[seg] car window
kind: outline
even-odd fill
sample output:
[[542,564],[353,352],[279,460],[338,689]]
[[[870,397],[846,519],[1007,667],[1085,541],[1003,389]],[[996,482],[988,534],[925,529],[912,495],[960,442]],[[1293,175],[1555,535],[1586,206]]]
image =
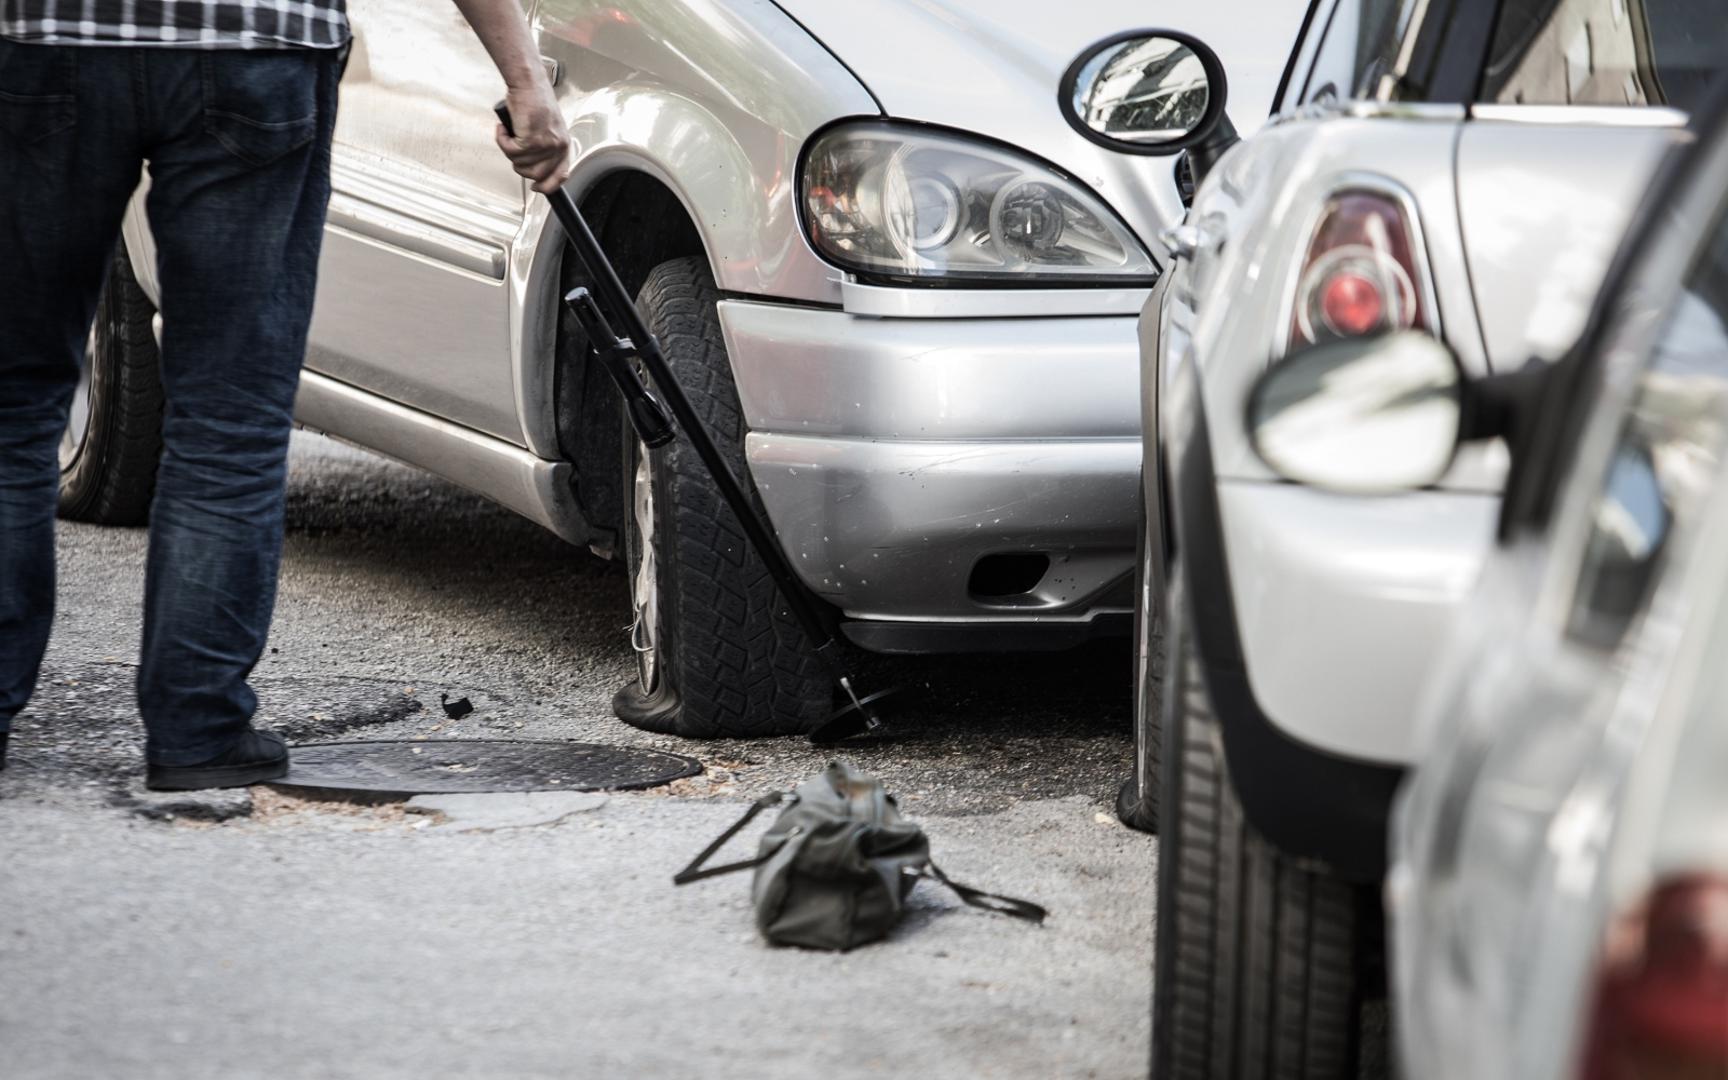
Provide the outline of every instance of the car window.
[[1423,7],[1421,0],[1341,0],[1332,11],[1300,99],[1302,103],[1373,96],[1372,91],[1382,75],[1390,69],[1411,18]]
[[1671,106],[1689,111],[1700,104],[1707,84],[1728,56],[1728,18],[1717,0],[1502,0],[1477,100],[1485,103],[1547,105]]
[[1583,641],[1609,648],[1616,644],[1646,599],[1677,519],[1697,511],[1719,468],[1728,431],[1728,228],[1720,223],[1692,272],[1638,381],[1633,400],[1594,505],[1568,632]]

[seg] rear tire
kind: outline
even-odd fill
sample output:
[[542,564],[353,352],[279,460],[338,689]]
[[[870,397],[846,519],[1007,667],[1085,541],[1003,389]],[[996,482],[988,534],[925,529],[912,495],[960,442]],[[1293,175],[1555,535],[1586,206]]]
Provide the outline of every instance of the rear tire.
[[1245,820],[1222,757],[1221,736],[1192,642],[1181,624],[1188,616],[1178,574],[1172,572],[1166,635],[1170,658],[1164,711],[1162,813],[1153,1012],[1153,1075],[1161,1080],[1331,1080],[1356,1076],[1363,981],[1362,937],[1373,891],[1341,881],[1322,868],[1296,862],[1270,846]]
[[153,497],[162,446],[164,397],[154,327],[155,309],[137,282],[123,244],[117,247],[97,309],[74,415],[60,448],[61,473],[59,515],[70,520],[124,526],[145,524]]
[[[696,738],[775,736],[808,733],[827,718],[833,698],[825,668],[786,607],[782,596],[692,446],[683,437],[647,456],[626,423],[624,437],[624,537],[635,621],[631,641],[638,654],[638,677],[615,696],[614,711],[623,721],[647,730]],[[681,257],[652,270],[638,299],[642,312],[693,407],[741,481],[750,482],[743,449],[745,428],[716,307],[721,297],[705,259]]]

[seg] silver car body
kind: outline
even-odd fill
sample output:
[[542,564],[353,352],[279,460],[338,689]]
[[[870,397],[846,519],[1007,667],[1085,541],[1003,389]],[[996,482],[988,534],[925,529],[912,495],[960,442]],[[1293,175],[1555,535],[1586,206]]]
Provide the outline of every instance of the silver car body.
[[[935,125],[1022,147],[1091,187],[1146,244],[1182,213],[1168,163],[1120,157],[1083,140],[1063,124],[1054,102],[1061,71],[1090,42],[1144,19],[1144,6],[1127,0],[1074,0],[1059,15],[1035,0],[652,0],[534,0],[529,9],[580,150],[569,189],[580,201],[623,172],[664,186],[694,227],[721,289],[723,326],[747,420],[749,469],[795,565],[811,587],[855,619],[967,628],[1087,626],[1099,615],[1128,609],[1139,460],[1135,320],[1145,288],[963,289],[878,287],[860,283],[817,257],[800,226],[796,187],[801,154],[811,137],[838,119],[877,116]],[[331,209],[312,342],[298,407],[299,422],[437,473],[497,500],[574,543],[610,547],[605,525],[587,520],[555,414],[560,233],[494,148],[486,109],[502,87],[453,5],[423,0],[350,0],[356,48],[343,85]],[[1251,65],[1293,32],[1298,11],[1243,23],[1225,10],[1185,12],[1182,25],[1244,55],[1238,99],[1263,112],[1278,71]],[[1031,549],[1051,552],[1053,569],[1034,590],[999,603],[968,595],[969,573],[982,555]],[[132,214],[125,238],[152,296],[151,247],[141,211]]]
[[[1347,187],[1378,189],[1401,201],[1417,227],[1442,334],[1472,372],[1513,369],[1532,357],[1553,357],[1576,335],[1639,192],[1685,116],[1671,110],[1446,106],[1300,98],[1304,84],[1317,85],[1330,62],[1309,35],[1293,65],[1295,75],[1275,120],[1229,153],[1198,193],[1189,218],[1188,257],[1178,262],[1165,304],[1148,312],[1147,339],[1159,342],[1142,381],[1149,439],[1181,439],[1201,406],[1209,435],[1230,584],[1249,682],[1269,721],[1300,743],[1334,756],[1399,766],[1414,761],[1413,697],[1475,580],[1492,538],[1506,459],[1498,446],[1466,451],[1436,489],[1392,497],[1353,498],[1280,483],[1256,457],[1247,436],[1244,406],[1255,378],[1282,354],[1302,257],[1327,197]],[[1191,363],[1202,401],[1185,400],[1176,376]],[[1147,503],[1155,516],[1163,502],[1159,477],[1149,469]],[[1313,25],[1326,26],[1337,3],[1321,3]]]
[[[1718,253],[1728,151],[1719,140],[1703,184],[1662,211],[1667,246],[1633,272],[1631,294],[1614,299],[1619,321],[1600,345],[1602,390],[1567,461],[1553,522],[1542,531],[1521,530],[1495,551],[1444,652],[1421,710],[1422,762],[1400,799],[1388,896],[1395,933],[1395,986],[1406,1076],[1547,1080],[1579,1075],[1595,990],[1614,921],[1633,912],[1655,884],[1674,874],[1728,875],[1728,801],[1722,786],[1728,692],[1723,661],[1728,623],[1728,324],[1696,297],[1678,292],[1698,239],[1714,233]],[[1610,635],[1584,631],[1603,537],[1653,540],[1654,584]],[[1655,518],[1628,513],[1615,470],[1633,425],[1659,433],[1654,471],[1663,509]]]

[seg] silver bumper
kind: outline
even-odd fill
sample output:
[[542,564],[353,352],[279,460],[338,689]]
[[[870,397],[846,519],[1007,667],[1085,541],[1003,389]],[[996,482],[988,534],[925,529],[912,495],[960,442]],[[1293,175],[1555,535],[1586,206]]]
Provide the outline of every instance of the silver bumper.
[[[1131,317],[1006,319],[875,319],[837,311],[726,301],[720,310],[745,416],[749,468],[773,522],[804,581],[855,620],[999,628],[1007,623],[1058,630],[1130,609],[1140,458],[1137,322]],[[995,556],[1013,556],[1026,588],[1005,593]],[[1034,582],[1026,575],[1042,556],[1049,566]]]

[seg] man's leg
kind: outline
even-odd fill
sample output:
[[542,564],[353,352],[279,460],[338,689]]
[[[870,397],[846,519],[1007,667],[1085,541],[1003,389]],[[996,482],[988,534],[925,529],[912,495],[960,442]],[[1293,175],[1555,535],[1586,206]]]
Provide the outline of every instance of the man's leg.
[[331,53],[306,50],[275,52],[159,52],[148,57],[155,135],[145,151],[151,162],[150,221],[158,241],[164,327],[165,449],[153,504],[139,698],[152,766],[193,766],[247,751],[256,699],[246,681],[265,644],[273,611],[281,549],[286,458],[293,403],[306,344],[327,201],[339,58]]
[[126,53],[0,42],[0,733],[6,732],[33,692],[53,616],[55,572],[53,544],[59,475],[58,450],[104,275],[140,166],[129,88],[130,58]]

